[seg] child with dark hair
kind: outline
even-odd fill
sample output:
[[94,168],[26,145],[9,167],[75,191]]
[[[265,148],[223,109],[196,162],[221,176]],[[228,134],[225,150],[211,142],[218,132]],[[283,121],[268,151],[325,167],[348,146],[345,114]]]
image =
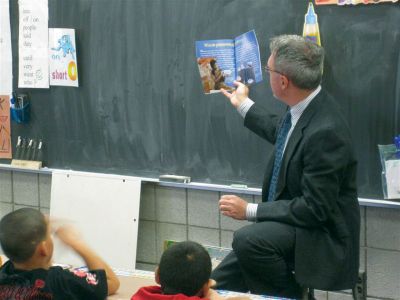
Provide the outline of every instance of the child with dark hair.
[[119,286],[119,280],[109,266],[88,247],[70,227],[60,227],[56,233],[61,240],[83,258],[90,272],[73,272],[52,266],[53,243],[48,220],[40,211],[29,208],[23,208],[7,214],[0,222],[0,243],[4,253],[9,259],[0,269],[0,299],[12,300],[16,299],[33,300],[43,300],[50,299],[55,300],[104,299],[109,295],[115,293]]
[[215,300],[223,298],[210,288],[214,282],[210,279],[211,269],[211,260],[209,254],[200,244],[190,241],[187,241],[174,244],[167,249],[163,253],[158,267],[155,274],[155,280],[161,286],[150,286],[139,289],[137,293],[132,296],[130,300],[193,300],[206,299]]

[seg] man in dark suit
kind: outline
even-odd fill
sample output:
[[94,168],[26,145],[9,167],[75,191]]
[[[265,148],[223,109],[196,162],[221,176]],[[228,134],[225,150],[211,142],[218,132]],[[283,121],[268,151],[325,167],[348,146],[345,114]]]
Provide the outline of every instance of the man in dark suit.
[[356,186],[356,161],[353,154],[351,137],[346,120],[332,97],[320,87],[322,75],[324,52],[321,47],[299,36],[283,35],[271,39],[270,47],[271,53],[266,68],[274,96],[288,106],[285,118],[281,118],[258,105],[248,98],[249,88],[236,81],[237,90],[231,93],[221,90],[243,117],[245,126],[261,137],[275,145],[275,151],[271,155],[262,187],[262,204],[249,203],[235,195],[223,195],[219,202],[222,214],[240,220],[248,220],[256,222],[235,231],[232,245],[233,250],[214,271],[211,277],[217,281],[217,288],[295,298],[301,297],[302,286],[325,290],[339,290],[352,288],[356,282],[359,264],[359,241],[360,217]]

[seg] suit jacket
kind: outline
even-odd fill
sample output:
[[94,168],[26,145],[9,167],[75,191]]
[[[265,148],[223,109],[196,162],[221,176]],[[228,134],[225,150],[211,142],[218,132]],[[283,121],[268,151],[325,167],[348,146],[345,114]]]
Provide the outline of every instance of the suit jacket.
[[[356,161],[353,154],[351,138],[347,123],[339,108],[331,96],[322,90],[304,110],[289,139],[283,157],[274,201],[267,202],[269,184],[273,167],[273,152],[271,156],[267,168],[262,190],[262,201],[257,210],[257,221],[276,221],[293,225],[296,229],[295,254],[295,278],[301,285],[326,290],[338,290],[353,288],[357,279],[359,264],[359,244],[360,216],[356,185]],[[272,143],[275,143],[279,122],[277,116],[267,112],[255,103],[247,113],[245,119],[245,126]]]

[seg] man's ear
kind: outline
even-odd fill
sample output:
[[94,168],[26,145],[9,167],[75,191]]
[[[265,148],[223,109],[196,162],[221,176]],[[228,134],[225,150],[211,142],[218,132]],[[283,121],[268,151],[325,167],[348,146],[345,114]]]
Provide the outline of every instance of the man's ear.
[[160,279],[159,268],[157,265],[155,272],[155,279],[156,283],[160,285]]
[[289,79],[284,75],[280,75],[280,81],[281,85],[280,83],[282,90],[288,89],[287,88],[289,84]]

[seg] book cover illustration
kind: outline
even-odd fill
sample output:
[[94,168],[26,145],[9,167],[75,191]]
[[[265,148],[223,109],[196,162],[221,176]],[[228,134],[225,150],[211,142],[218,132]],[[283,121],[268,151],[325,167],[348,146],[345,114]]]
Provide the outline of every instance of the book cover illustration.
[[234,86],[233,82],[236,80],[248,85],[262,81],[262,73],[260,55],[258,42],[256,36],[255,31],[251,30],[233,39],[210,40],[200,41],[196,41],[196,57],[204,92],[208,94],[220,92],[221,87],[227,90],[233,90]]

